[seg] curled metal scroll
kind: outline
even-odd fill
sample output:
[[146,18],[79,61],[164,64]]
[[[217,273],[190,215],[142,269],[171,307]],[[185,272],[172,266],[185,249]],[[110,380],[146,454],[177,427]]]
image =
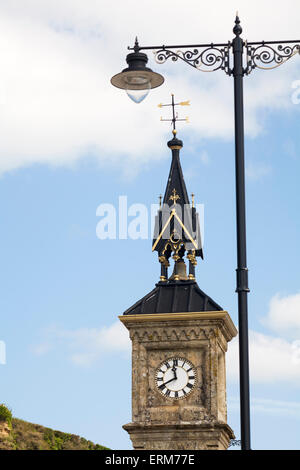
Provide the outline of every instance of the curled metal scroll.
[[275,47],[272,45],[263,43],[255,47],[250,45],[246,44],[247,52],[247,64],[246,73],[250,73],[254,68],[257,68],[267,70],[273,69],[283,64],[292,57],[296,54],[300,54],[300,44],[288,45],[279,44]]
[[229,51],[230,45],[220,48],[211,45],[202,49],[184,50],[177,50],[176,52],[168,49],[161,49],[154,52],[156,62],[160,64],[165,63],[169,59],[175,62],[180,59],[200,71],[205,72],[212,72],[218,70],[223,70],[230,75],[229,62]]

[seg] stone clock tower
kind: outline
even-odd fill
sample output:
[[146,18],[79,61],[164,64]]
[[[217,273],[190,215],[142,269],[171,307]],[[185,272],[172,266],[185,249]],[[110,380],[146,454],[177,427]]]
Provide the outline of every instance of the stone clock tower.
[[[238,333],[228,313],[200,289],[195,279],[195,267],[198,257],[203,257],[199,223],[199,217],[194,206],[194,201],[190,204],[181,168],[179,153],[183,145],[177,138],[175,129],[172,140],[167,143],[172,152],[172,162],[164,198],[157,215],[152,250],[158,252],[158,258],[161,265],[161,277],[154,289],[125,312],[119,318],[129,331],[132,344],[132,422],[123,426],[130,436],[134,449],[161,450],[227,450],[230,440],[235,437],[227,422],[226,385],[225,356],[228,342]],[[175,262],[172,275],[168,277],[168,270],[170,258]],[[189,269],[188,275],[184,258],[188,259]]]

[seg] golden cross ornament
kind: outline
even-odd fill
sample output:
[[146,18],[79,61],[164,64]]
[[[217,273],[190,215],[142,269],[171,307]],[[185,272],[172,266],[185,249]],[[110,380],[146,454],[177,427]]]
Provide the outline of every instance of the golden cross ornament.
[[172,195],[168,198],[174,202],[174,204],[176,204],[178,199],[180,199],[180,197],[177,193],[175,187],[172,192],[174,194]]

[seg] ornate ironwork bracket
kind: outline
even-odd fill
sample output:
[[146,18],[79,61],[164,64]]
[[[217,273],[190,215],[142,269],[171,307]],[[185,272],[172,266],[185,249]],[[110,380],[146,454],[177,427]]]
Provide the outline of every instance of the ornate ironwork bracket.
[[163,46],[161,49],[154,51],[155,59],[157,63],[162,64],[166,62],[170,58],[174,63],[179,59],[200,71],[205,72],[213,72],[217,70],[224,70],[226,74],[230,75],[232,71],[231,71],[229,63],[230,56],[229,51],[231,47],[231,43],[229,41],[228,44],[221,47],[212,44],[208,46],[200,46],[193,49],[181,50],[174,51]]
[[249,74],[256,68],[266,70],[270,70],[281,66],[295,55],[300,53],[300,41],[285,41],[281,43],[277,42],[270,42],[270,43],[262,41],[261,43],[244,43],[246,49],[247,59],[247,64],[245,70],[245,74]]
[[[218,70],[222,70],[230,77],[233,73],[233,43],[228,40],[228,43],[220,44],[214,44],[175,46],[140,47],[139,50],[152,50],[154,54],[155,59],[158,64],[163,64],[169,59],[174,62],[180,60],[202,72],[213,72]],[[243,75],[248,75],[256,68],[266,70],[270,70],[281,66],[295,55],[300,53],[300,40],[296,41],[272,41],[250,42],[244,41],[243,46],[243,56],[245,59],[243,70]],[[127,47],[130,50],[134,48]]]

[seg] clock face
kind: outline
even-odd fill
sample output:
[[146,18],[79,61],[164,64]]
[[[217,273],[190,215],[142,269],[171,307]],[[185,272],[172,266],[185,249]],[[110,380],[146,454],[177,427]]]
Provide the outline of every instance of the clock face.
[[155,376],[156,385],[161,394],[168,398],[177,399],[185,398],[194,388],[196,381],[196,370],[193,364],[185,358],[179,357],[173,357],[162,362],[156,372],[156,378]]

